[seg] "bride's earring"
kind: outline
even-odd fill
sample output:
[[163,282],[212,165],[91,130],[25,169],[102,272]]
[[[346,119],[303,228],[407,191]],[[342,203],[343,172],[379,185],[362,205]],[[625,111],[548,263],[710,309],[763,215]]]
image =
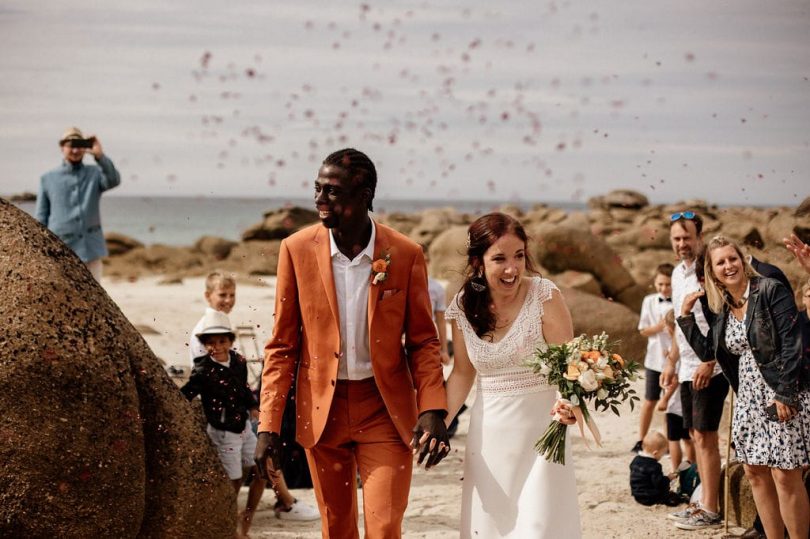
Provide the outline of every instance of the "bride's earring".
[[474,291],[480,293],[485,291],[487,287],[486,285],[486,281],[481,270],[470,280],[470,285]]

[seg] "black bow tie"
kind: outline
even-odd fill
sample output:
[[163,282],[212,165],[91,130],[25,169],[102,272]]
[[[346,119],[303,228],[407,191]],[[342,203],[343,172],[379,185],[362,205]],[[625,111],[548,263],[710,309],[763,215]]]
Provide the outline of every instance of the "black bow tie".
[[664,302],[671,302],[671,298],[665,298],[659,297],[658,300],[659,303]]

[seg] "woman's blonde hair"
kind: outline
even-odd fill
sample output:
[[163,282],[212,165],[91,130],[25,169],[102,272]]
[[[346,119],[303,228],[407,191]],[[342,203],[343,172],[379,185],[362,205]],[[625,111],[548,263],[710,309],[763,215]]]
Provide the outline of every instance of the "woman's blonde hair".
[[727,293],[724,285],[717,281],[712,266],[712,252],[717,249],[728,246],[732,246],[735,250],[742,261],[746,277],[750,278],[759,275],[753,268],[742,251],[738,243],[722,235],[719,235],[712,238],[709,242],[705,251],[704,269],[705,279],[704,286],[710,310],[716,313],[722,312],[724,305],[728,304]]

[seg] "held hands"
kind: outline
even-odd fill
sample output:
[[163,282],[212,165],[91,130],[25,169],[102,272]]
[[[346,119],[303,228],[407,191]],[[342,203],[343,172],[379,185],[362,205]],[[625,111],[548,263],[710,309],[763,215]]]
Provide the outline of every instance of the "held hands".
[[569,426],[576,423],[576,418],[573,413],[572,409],[572,405],[570,401],[566,399],[559,398],[555,403],[550,413],[555,420],[562,424]]
[[260,432],[258,436],[254,459],[258,469],[259,473],[263,479],[271,481],[275,488],[281,474],[281,454],[283,445],[279,434],[274,432]]
[[701,297],[705,295],[705,292],[702,288],[685,296],[681,311],[680,316],[687,316],[692,310],[697,300]]
[[426,411],[419,416],[417,423],[413,430],[413,438],[410,444],[414,455],[418,455],[417,466],[421,465],[426,456],[425,469],[429,469],[437,464],[449,453],[450,447],[449,438],[444,421],[438,412],[432,411]]

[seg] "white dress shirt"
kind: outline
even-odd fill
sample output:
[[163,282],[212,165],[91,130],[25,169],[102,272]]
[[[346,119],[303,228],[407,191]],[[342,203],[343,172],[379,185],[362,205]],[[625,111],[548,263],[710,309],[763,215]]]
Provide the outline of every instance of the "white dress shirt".
[[333,276],[338,306],[340,334],[341,338],[338,379],[347,380],[362,380],[373,376],[369,343],[368,318],[368,306],[369,290],[376,232],[376,226],[371,219],[371,235],[368,245],[352,261],[339,251],[330,228],[329,233]]
[[[695,272],[695,261],[688,266],[684,260],[674,268],[672,276],[672,301],[676,317],[681,316],[681,310],[686,296],[701,288]],[[692,348],[681,329],[677,324],[675,335],[680,355],[680,364],[678,372],[679,382],[692,381],[695,370],[702,362]],[[695,316],[696,322],[700,330],[705,336],[708,332],[709,326],[704,315],[700,301],[696,301],[692,310]],[[721,372],[719,364],[715,363],[713,376]]]
[[[673,309],[673,307],[671,299],[664,298],[659,293],[647,295],[643,300],[638,327],[639,330],[652,326],[660,322],[664,317],[668,311]],[[665,327],[662,331],[648,337],[648,342],[647,351],[644,364],[645,368],[659,372],[663,371],[666,361],[665,356],[671,345],[671,339]]]

